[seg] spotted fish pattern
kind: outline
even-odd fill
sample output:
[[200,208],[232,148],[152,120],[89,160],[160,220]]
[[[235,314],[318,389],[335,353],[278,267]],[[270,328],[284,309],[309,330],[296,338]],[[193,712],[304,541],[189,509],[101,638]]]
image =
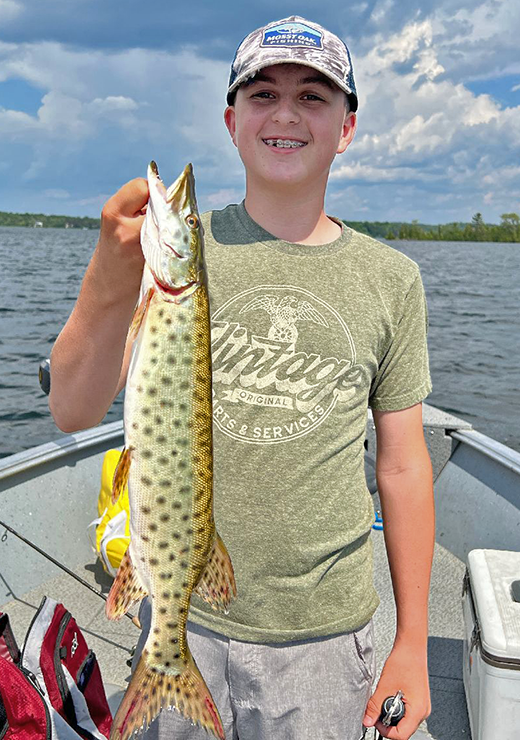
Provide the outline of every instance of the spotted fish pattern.
[[[128,480],[130,508],[130,545],[120,567],[107,603],[107,616],[117,619],[148,593],[152,603],[152,625],[139,662],[113,724],[111,740],[124,740],[151,723],[163,708],[175,708],[220,739],[225,738],[221,721],[213,700],[189,650],[186,628],[191,595],[194,590],[216,609],[226,610],[236,591],[232,565],[224,544],[216,531],[213,515],[212,480],[213,476],[210,329],[208,297],[202,255],[202,233],[195,202],[193,176],[189,165],[176,183],[167,191],[159,186],[156,168],[149,169],[150,194],[148,236],[142,237],[145,259],[155,238],[158,253],[147,261],[142,302],[133,329],[135,340],[125,395],[125,447],[115,474],[114,491],[116,495]],[[154,187],[176,217],[164,228],[164,208],[153,191]],[[181,280],[175,270],[176,262],[192,259],[192,266],[180,265],[185,273]]]

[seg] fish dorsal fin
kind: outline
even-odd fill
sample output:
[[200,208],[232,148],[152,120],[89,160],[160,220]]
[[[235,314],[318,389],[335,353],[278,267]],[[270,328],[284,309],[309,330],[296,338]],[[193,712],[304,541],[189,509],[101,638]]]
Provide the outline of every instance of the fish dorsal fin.
[[124,448],[122,452],[114,472],[114,476],[112,486],[112,504],[115,504],[127,484],[131,460],[132,447]]
[[117,620],[121,618],[136,603],[142,600],[147,594],[146,590],[139,579],[137,572],[133,565],[128,548],[121,562],[115,579],[112,585],[106,604],[106,615],[108,619]]
[[229,554],[220,536],[216,532],[213,547],[209,554],[207,563],[195,590],[198,595],[210,604],[212,609],[226,611],[232,599],[236,594],[236,587],[233,569]]

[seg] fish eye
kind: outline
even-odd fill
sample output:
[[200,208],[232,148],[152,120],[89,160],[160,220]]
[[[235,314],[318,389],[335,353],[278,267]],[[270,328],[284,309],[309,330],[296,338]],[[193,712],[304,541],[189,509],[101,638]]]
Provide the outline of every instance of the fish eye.
[[185,220],[188,226],[192,229],[194,229],[198,227],[199,223],[198,218],[193,214],[189,214],[186,218]]

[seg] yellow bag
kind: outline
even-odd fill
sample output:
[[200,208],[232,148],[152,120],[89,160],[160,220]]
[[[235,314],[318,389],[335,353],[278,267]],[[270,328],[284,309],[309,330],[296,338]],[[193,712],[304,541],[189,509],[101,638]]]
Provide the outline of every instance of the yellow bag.
[[101,476],[101,487],[98,499],[98,518],[91,523],[90,527],[95,527],[95,540],[92,544],[103,565],[104,569],[114,577],[130,542],[128,488],[126,486],[114,505],[111,500],[114,473],[121,454],[119,450],[112,449],[107,451],[104,457]]

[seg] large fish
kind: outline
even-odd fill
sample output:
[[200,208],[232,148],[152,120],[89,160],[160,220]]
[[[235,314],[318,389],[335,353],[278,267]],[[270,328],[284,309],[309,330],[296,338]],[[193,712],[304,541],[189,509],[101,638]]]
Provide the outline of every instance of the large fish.
[[117,497],[128,481],[131,543],[118,571],[107,602],[107,617],[117,619],[148,593],[152,604],[151,629],[141,656],[113,724],[110,740],[124,740],[150,724],[163,708],[174,708],[221,739],[225,738],[218,710],[191,654],[186,637],[186,622],[193,589],[214,607],[225,610],[236,591],[232,565],[226,549],[214,526],[212,485],[212,425],[210,323],[206,278],[203,259],[203,235],[196,204],[192,168],[189,164],[167,191],[153,161],[148,168],[150,198],[140,237],[145,261],[141,301],[130,330],[136,335],[129,368],[124,405],[125,447],[115,473],[113,497]]

